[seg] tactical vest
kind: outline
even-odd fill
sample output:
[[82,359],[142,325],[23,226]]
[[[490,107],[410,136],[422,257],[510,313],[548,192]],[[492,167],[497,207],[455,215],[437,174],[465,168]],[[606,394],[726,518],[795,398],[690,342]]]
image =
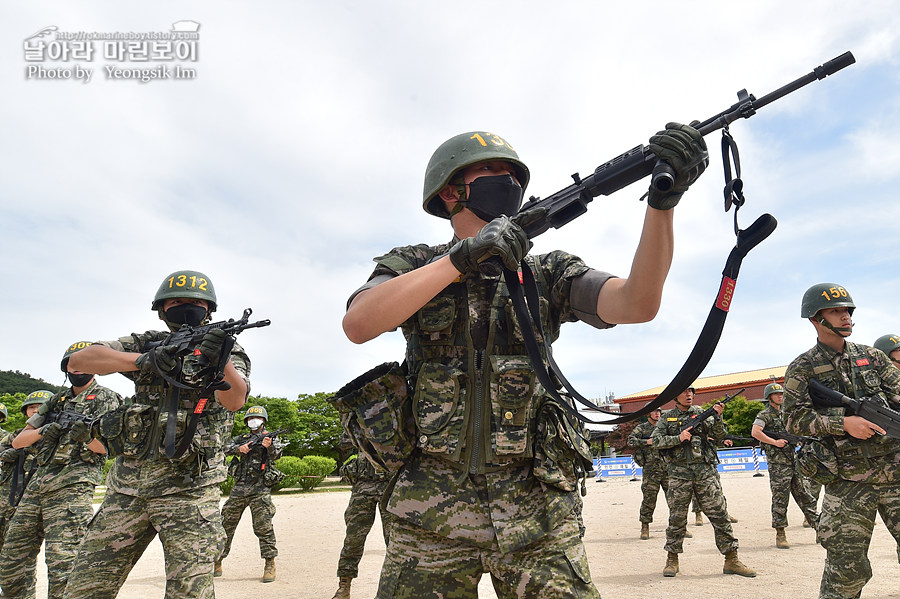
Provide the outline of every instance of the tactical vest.
[[[111,457],[121,456],[149,460],[168,459],[165,455],[165,436],[170,388],[161,377],[155,374],[137,372],[134,377],[135,395],[132,403],[107,414],[101,421],[100,429]],[[179,389],[179,407],[177,411],[176,446],[180,444],[188,421],[198,405],[202,405],[197,428],[189,448],[178,461],[192,466],[196,464],[201,472],[216,465],[210,462],[229,437],[231,425],[228,411],[209,394],[203,395],[199,389]],[[190,382],[200,368],[196,357],[187,355],[184,359],[182,382]],[[133,335],[138,345],[133,351],[143,354],[143,344],[164,338],[168,333],[158,332],[154,335]]]
[[[472,275],[449,285],[402,326],[407,342],[407,360],[413,392],[413,412],[421,450],[441,457],[472,473],[489,471],[522,459],[534,457],[535,417],[545,395],[531,366],[515,316],[508,290],[502,278],[490,280]],[[535,274],[541,298],[540,303],[543,326],[553,341],[559,334],[559,322],[550,322],[549,303],[545,298],[546,283],[531,256],[525,259]],[[472,313],[483,316],[486,311],[479,306],[489,306],[489,317],[483,347],[476,348],[472,338]]]

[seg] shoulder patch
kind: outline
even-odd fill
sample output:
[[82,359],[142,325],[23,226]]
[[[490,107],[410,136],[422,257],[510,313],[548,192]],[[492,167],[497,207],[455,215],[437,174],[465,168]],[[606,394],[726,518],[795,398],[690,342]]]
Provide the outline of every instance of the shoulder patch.
[[400,273],[404,273],[412,270],[412,265],[406,260],[396,255],[390,255],[390,254],[377,259],[377,262],[395,272]]
[[794,380],[793,378],[786,381],[784,386],[789,389],[793,391],[797,391],[799,388],[799,383],[795,378]]

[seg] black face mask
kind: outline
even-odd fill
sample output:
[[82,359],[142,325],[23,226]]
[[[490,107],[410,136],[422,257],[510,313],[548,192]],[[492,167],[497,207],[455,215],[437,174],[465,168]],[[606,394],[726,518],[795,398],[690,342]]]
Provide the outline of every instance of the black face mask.
[[512,217],[517,213],[522,202],[523,190],[512,175],[504,175],[479,177],[469,184],[469,193],[465,206],[484,221],[489,222],[502,215]]
[[207,315],[207,308],[193,304],[178,304],[165,311],[166,321],[174,325],[178,326],[186,324],[192,327],[200,326]]
[[78,374],[67,372],[67,377],[73,386],[77,387],[81,387],[86,385],[90,382],[94,375],[92,374]]

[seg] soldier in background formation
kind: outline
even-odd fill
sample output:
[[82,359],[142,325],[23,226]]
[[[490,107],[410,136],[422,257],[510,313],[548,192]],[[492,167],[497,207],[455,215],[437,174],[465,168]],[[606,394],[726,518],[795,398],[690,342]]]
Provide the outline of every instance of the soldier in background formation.
[[[375,519],[376,510],[388,485],[389,477],[383,472],[378,472],[362,453],[348,460],[341,468],[341,473],[351,484],[351,494],[348,505],[344,513],[346,532],[337,568],[339,586],[332,599],[350,599],[350,589],[352,580],[358,576],[358,566],[363,554],[367,536],[371,529]],[[379,509],[385,546],[388,545],[391,523],[395,516]]]
[[783,418],[788,432],[796,435],[818,437],[821,442],[804,444],[800,457],[801,469],[824,485],[825,491],[816,537],[827,552],[820,587],[819,599],[858,598],[873,573],[867,555],[877,512],[896,540],[900,544],[900,440],[886,436],[883,428],[859,416],[846,414],[844,407],[822,407],[815,404],[809,392],[810,381],[816,380],[826,387],[856,399],[869,398],[895,410],[900,408],[900,372],[882,350],[847,341],[853,329],[852,316],[856,304],[844,286],[831,283],[820,283],[810,287],[802,297],[800,315],[814,326],[817,339],[815,346],[797,357],[787,368],[784,386]]
[[45,558],[48,574],[48,598],[55,599],[62,597],[83,536],[93,515],[93,499],[95,487],[101,482],[106,453],[104,445],[92,435],[89,424],[80,419],[68,424],[57,422],[65,412],[93,420],[120,406],[123,400],[117,393],[98,384],[93,375],[75,368],[67,368],[72,356],[90,346],[90,342],[78,342],[70,346],[64,354],[60,366],[72,385],[43,403],[12,442],[13,448],[22,449],[42,442],[36,456],[38,468],[26,488],[10,524],[0,556],[0,581],[6,597],[13,599],[34,598],[36,581],[36,560],[43,540],[45,544]]
[[[166,572],[166,598],[214,597],[213,572],[225,540],[219,509],[220,484],[226,477],[224,445],[230,435],[233,413],[242,408],[249,393],[250,359],[237,343],[229,352],[225,347],[228,335],[219,328],[206,333],[196,349],[184,356],[176,345],[147,345],[162,341],[184,324],[195,327],[205,323],[218,306],[213,283],[201,272],[184,270],[170,274],[160,285],[150,307],[166,325],[166,330],[131,334],[115,340],[96,343],[72,356],[69,368],[100,374],[119,372],[136,383],[133,403],[104,418],[100,424],[102,439],[116,459],[107,477],[107,494],[83,540],[66,592],[66,599],[110,599],[116,596],[131,570],[157,533],[162,543]],[[220,359],[225,363],[223,380],[214,371]],[[168,435],[168,423],[177,424],[173,435]],[[174,451],[169,458],[166,450],[169,443]]]
[[795,446],[784,439],[771,438],[769,434],[786,432],[782,419],[783,387],[776,383],[771,383],[764,389],[764,400],[769,403],[766,408],[757,414],[751,430],[751,436],[766,445],[765,453],[768,464],[769,481],[772,497],[772,526],[776,531],[776,547],[782,549],[791,548],[784,529],[788,525],[787,512],[789,500],[791,495],[804,514],[806,522],[815,528],[818,518],[816,500],[811,494],[799,471]]
[[717,475],[716,449],[709,439],[722,440],[727,432],[721,416],[724,406],[721,402],[714,405],[715,415],[702,422],[692,433],[682,429],[687,422],[702,411],[699,407],[690,405],[692,394],[686,389],[676,397],[674,408],[663,413],[652,434],[652,446],[660,450],[668,466],[669,489],[667,499],[670,514],[665,546],[667,558],[662,575],[673,578],[679,570],[679,553],[683,552],[683,540],[687,525],[687,515],[692,495],[696,494],[714,529],[717,548],[725,557],[723,573],[754,577],[756,572],[742,563],[738,558],[738,540],[734,535],[725,506],[724,497]]
[[253,530],[258,539],[261,557],[265,562],[262,583],[273,582],[276,578],[275,558],[278,554],[273,521],[276,509],[271,499],[271,488],[280,482],[285,476],[275,468],[275,463],[282,455],[285,444],[265,429],[268,419],[267,410],[262,406],[252,406],[245,411],[244,422],[251,432],[232,438],[225,446],[225,454],[233,457],[229,465],[229,473],[235,480],[235,484],[222,510],[223,525],[226,535],[225,547],[220,559],[215,564],[215,576],[222,576],[222,562],[230,552],[234,534],[245,508],[250,508]]

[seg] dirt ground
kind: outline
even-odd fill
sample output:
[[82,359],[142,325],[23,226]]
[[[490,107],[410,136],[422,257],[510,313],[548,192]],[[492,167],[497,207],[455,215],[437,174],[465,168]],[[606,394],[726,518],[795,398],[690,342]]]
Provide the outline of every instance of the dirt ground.
[[[754,579],[722,575],[722,556],[717,552],[709,522],[698,528],[689,519],[693,539],[686,539],[678,576],[664,579],[661,573],[665,560],[663,545],[668,511],[661,496],[648,541],[640,541],[637,515],[641,496],[640,483],[623,477],[589,485],[584,511],[587,530],[584,541],[589,555],[593,580],[604,597],[620,599],[721,599],[752,596],[757,599],[816,598],[826,552],[815,543],[813,530],[803,528],[800,509],[791,501],[787,534],[792,547],[784,551],[774,547],[774,530],[770,528],[770,496],[767,477],[745,472],[723,474],[722,480],[730,511],[740,521],[733,525],[741,544],[740,559],[759,573]],[[275,526],[280,554],[277,560],[278,580],[264,585],[260,582],[263,566],[247,512],[240,523],[230,556],[224,561],[224,576],[215,580],[218,599],[331,599],[337,585],[335,571],[344,531],[342,515],[349,499],[349,490],[274,496],[277,511]],[[875,575],[862,592],[863,599],[900,598],[900,571],[896,543],[878,519],[869,553]],[[164,596],[164,567],[160,544],[154,541],[134,569],[118,597],[125,599],[145,599]],[[368,538],[359,576],[352,584],[353,599],[371,599],[376,593],[379,569],[385,553],[380,526],[376,524]],[[39,563],[38,597],[46,597],[46,573],[41,556]],[[479,586],[481,598],[495,598],[487,575]]]

